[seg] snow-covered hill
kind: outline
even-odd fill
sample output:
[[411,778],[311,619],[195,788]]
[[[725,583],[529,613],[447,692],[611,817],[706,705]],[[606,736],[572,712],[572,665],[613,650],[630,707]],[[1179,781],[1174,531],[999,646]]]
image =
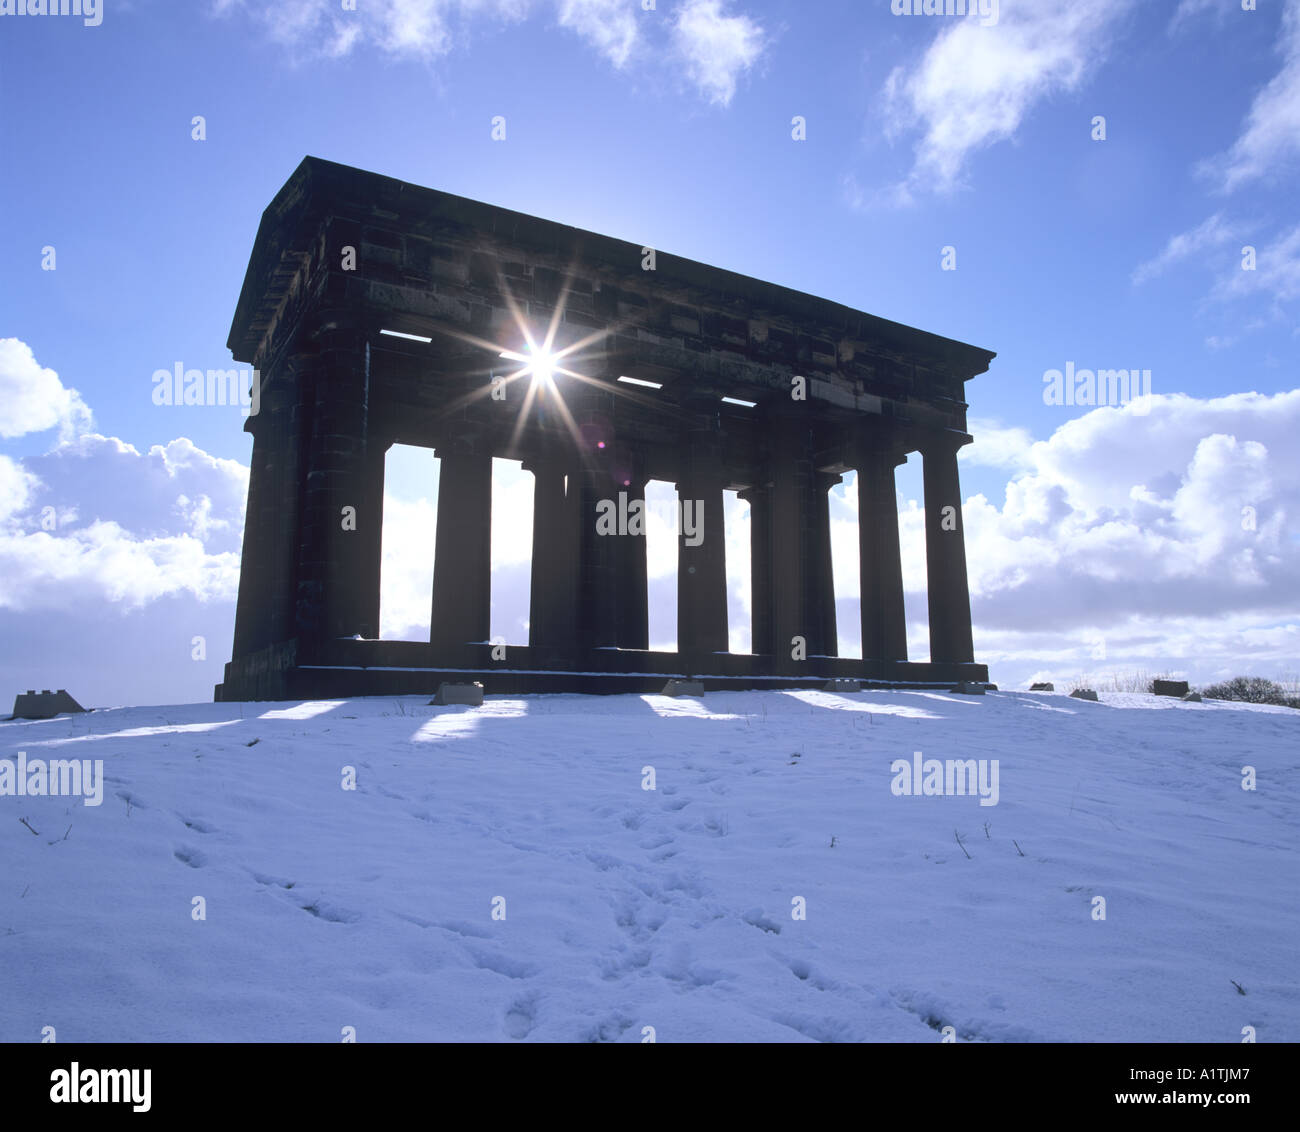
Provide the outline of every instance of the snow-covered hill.
[[[939,1041],[949,1025],[960,1041],[1236,1041],[1253,1025],[1260,1041],[1300,1041],[1300,713],[1288,709],[1106,694],[1098,705],[1051,694],[753,692],[674,700],[655,696],[490,698],[482,708],[432,708],[421,698],[116,709],[49,721],[0,723],[0,760],[103,760],[103,805],[68,797],[0,796],[0,1041],[35,1041],[52,1025],[60,1041],[340,1041],[351,1026],[358,1041],[512,1040],[689,1040]],[[998,760],[997,805],[973,796],[898,796],[894,762],[930,759]],[[1244,766],[1255,767],[1257,789],[1242,789]]]

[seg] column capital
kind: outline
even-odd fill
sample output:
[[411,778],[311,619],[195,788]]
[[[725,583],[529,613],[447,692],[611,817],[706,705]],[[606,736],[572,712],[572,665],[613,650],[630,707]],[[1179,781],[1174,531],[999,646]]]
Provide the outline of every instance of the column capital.
[[324,307],[307,310],[301,317],[296,330],[299,348],[320,343],[328,339],[331,345],[351,337],[365,341],[376,329],[372,324],[373,320],[363,311],[347,307]]
[[709,382],[694,381],[690,384],[679,388],[676,392],[676,401],[678,405],[684,407],[699,407],[706,410],[720,406],[720,399],[724,392],[722,388]]
[[562,467],[561,462],[557,456],[545,453],[533,453],[520,461],[521,469],[536,476],[540,473],[556,473],[561,471]]
[[906,442],[899,428],[890,421],[873,419],[860,422],[847,446],[856,467],[859,471],[869,467],[874,468],[886,466],[892,469],[906,462],[907,458]]
[[918,436],[918,446],[923,455],[934,455],[941,454],[954,455],[961,447],[973,442],[974,437],[964,432],[948,429],[947,430],[927,431]]
[[784,396],[765,399],[755,411],[756,421],[769,432],[791,427],[811,427],[815,419],[814,415],[809,411],[809,401],[796,401]]
[[692,388],[677,398],[677,407],[684,418],[681,423],[682,430],[689,436],[693,434],[707,434],[715,437],[721,430],[721,402],[716,391]]
[[856,449],[853,455],[854,469],[860,473],[868,470],[883,469],[891,470],[907,462],[908,454],[895,447],[881,449],[865,445]]
[[432,450],[433,454],[437,459],[463,457],[469,457],[486,454],[479,451],[479,447],[472,438],[458,437],[452,437],[436,444]]

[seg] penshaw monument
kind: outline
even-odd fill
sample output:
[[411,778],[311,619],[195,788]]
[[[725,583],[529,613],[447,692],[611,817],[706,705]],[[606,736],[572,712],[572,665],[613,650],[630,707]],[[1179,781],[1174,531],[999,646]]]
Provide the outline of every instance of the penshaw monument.
[[[428,693],[444,682],[480,681],[488,692],[658,692],[668,679],[690,677],[710,688],[820,687],[833,678],[896,686],[987,682],[987,667],[974,662],[957,452],[967,442],[965,382],[987,370],[992,352],[701,263],[315,158],[306,158],[265,209],[227,340],[235,359],[257,370],[251,467],[232,657],[214,694],[221,701]],[[396,443],[432,448],[440,463],[429,641],[378,639],[385,454]],[[528,644],[490,644],[492,466],[496,456],[520,461],[535,481]],[[680,502],[676,652],[649,651],[645,536],[627,522],[652,479],[675,485]],[[930,661],[908,660],[894,470],[915,451],[923,468]],[[858,481],[862,659],[838,656],[828,493],[851,470]],[[730,653],[722,500],[729,489],[749,503],[751,535],[752,653]]]

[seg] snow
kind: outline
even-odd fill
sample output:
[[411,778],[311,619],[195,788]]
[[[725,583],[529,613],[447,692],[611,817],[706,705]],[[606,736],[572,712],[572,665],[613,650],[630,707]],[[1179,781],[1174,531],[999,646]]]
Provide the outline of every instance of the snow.
[[[349,1026],[359,1041],[643,1041],[761,1041],[939,1041],[946,1025],[963,1041],[1236,1041],[1253,1025],[1261,1042],[1300,1041],[1297,942],[1300,938],[1300,713],[1282,708],[1113,694],[1092,705],[1059,693],[760,692],[710,694],[701,700],[629,695],[489,697],[481,708],[431,708],[424,697],[114,709],[47,721],[0,723],[0,758],[104,760],[103,805],[66,797],[0,797],[0,1041],[35,1041],[52,1025],[60,1041],[340,1041]],[[1000,800],[985,808],[978,797],[895,796],[890,765],[919,751],[928,759],[999,759]],[[1256,770],[1257,790],[1242,790],[1244,765]],[[194,897],[206,901],[206,920],[191,917]],[[1106,919],[1094,919],[1094,896],[1106,898]],[[356,790],[344,790],[345,767],[355,767]]]

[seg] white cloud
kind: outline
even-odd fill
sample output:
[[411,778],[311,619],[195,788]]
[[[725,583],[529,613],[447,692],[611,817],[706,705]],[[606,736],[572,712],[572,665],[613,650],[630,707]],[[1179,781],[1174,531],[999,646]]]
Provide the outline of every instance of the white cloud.
[[1288,0],[1282,15],[1278,48],[1284,58],[1281,69],[1256,96],[1247,115],[1242,132],[1227,153],[1204,163],[1200,172],[1217,180],[1219,192],[1229,193],[1246,184],[1278,173],[1300,154],[1300,0]]
[[[1146,416],[1124,409],[1099,409],[1065,423],[1046,441],[1029,444],[1000,506],[980,493],[966,499],[963,511],[978,660],[990,664],[992,678],[1008,683],[1076,677],[1105,681],[1113,674],[1171,671],[1202,681],[1247,672],[1279,677],[1300,668],[1300,623],[1292,596],[1300,583],[1300,540],[1292,533],[1300,510],[1300,485],[1292,476],[1291,438],[1300,424],[1300,389],[1271,396],[1243,393],[1207,400],[1157,393]],[[913,498],[899,515],[912,653],[925,656],[925,513]],[[989,425],[971,423],[976,436]]]
[[1300,298],[1300,223],[1271,241],[1258,244],[1255,271],[1245,271],[1238,266],[1222,279],[1213,292],[1213,297],[1221,299],[1261,296],[1277,304]]
[[[336,0],[301,0],[267,5],[246,0],[213,0],[213,13],[221,18],[240,14],[259,23],[273,41],[313,54],[337,58],[370,46],[394,56],[433,59],[452,52],[473,20],[517,22],[532,16],[536,8],[553,8],[557,25],[577,35],[617,69],[627,67],[643,42],[643,27],[663,28],[666,21],[639,19],[643,14],[635,0],[458,0],[391,0],[387,3],[360,3],[356,12],[342,12]],[[671,52],[694,87],[712,102],[729,105],[740,77],[757,63],[766,46],[766,35],[759,22],[745,15],[727,13],[727,0],[684,0],[666,23]]]
[[7,582],[0,594],[0,607],[13,611],[74,608],[89,609],[104,601],[135,610],[167,596],[187,595],[200,601],[233,601],[237,588],[242,517],[248,471],[236,462],[214,458],[182,438],[143,453],[117,439],[92,434],[23,461],[18,473],[25,482],[14,492],[11,460],[0,461],[0,574]]
[[0,598],[0,606],[11,609],[64,608],[71,600],[82,604],[103,600],[133,610],[166,596],[188,593],[202,601],[235,599],[240,561],[238,554],[209,555],[201,540],[188,535],[140,539],[114,522],[96,522],[59,537],[41,531],[21,538],[0,538],[0,568],[6,576],[7,590]]
[[[1214,181],[1217,192],[1226,194],[1252,182],[1268,180],[1293,164],[1300,153],[1300,0],[1284,0],[1278,48],[1284,60],[1278,73],[1256,94],[1238,138],[1226,153],[1200,163],[1197,173]],[[1235,257],[1231,269],[1217,283],[1208,297],[1221,302],[1237,299],[1267,300],[1269,319],[1286,317],[1281,305],[1300,296],[1300,225],[1267,242],[1256,241],[1258,257],[1257,270],[1245,271]],[[1194,254],[1240,240],[1254,225],[1225,220],[1218,212],[1193,231],[1174,236],[1160,254],[1136,268],[1132,282],[1140,283]],[[1169,29],[1172,33],[1206,10],[1215,10],[1219,22],[1244,15],[1237,4],[1219,0],[1182,0]],[[1207,337],[1206,346],[1218,350],[1234,343],[1236,336]],[[1251,331],[1267,323],[1268,318],[1258,317],[1244,328]],[[1259,18],[1255,13],[1244,13],[1245,18]]]
[[433,564],[436,546],[436,507],[429,497],[409,501],[385,492],[382,538],[380,628],[381,637],[389,639],[428,639],[431,614]]
[[1162,251],[1155,257],[1138,265],[1132,276],[1134,284],[1140,284],[1160,274],[1173,264],[1181,262],[1208,248],[1216,248],[1240,238],[1240,231],[1236,225],[1225,222],[1221,213],[1215,213],[1195,229],[1171,237]]
[[562,26],[573,30],[592,45],[616,67],[622,67],[626,64],[638,37],[636,13],[639,9],[627,0],[558,0],[558,22]]
[[1028,430],[1017,427],[1006,427],[993,420],[971,417],[968,422],[969,430],[974,437],[974,443],[960,449],[959,458],[963,465],[997,467],[1012,469],[1023,469],[1033,439]]
[[344,11],[336,0],[295,0],[291,3],[253,3],[248,0],[214,0],[212,12],[219,17],[243,13],[260,23],[273,41],[334,57],[346,56],[355,48],[369,43],[394,56],[432,58],[446,54],[454,47],[456,20],[463,22],[472,17],[490,17],[505,21],[517,21],[528,15],[530,0],[390,0],[379,4],[363,0],[354,11]]
[[17,338],[1,338],[0,343],[0,403],[5,407],[0,416],[0,437],[11,438],[58,428],[62,439],[68,439],[91,426],[91,413],[78,392],[63,385],[55,371],[38,364],[30,347]]
[[1193,21],[1207,11],[1215,11],[1219,22],[1231,11],[1241,12],[1240,0],[1181,0],[1167,29],[1171,35],[1182,31]]
[[[1134,284],[1140,284],[1160,274],[1173,265],[1199,257],[1221,273],[1209,294],[1208,299],[1222,303],[1245,301],[1253,304],[1258,312],[1252,321],[1237,324],[1242,331],[1253,331],[1288,315],[1283,306],[1300,298],[1300,224],[1265,240],[1247,236],[1247,226],[1224,220],[1221,213],[1216,213],[1195,229],[1172,237],[1158,255],[1138,266],[1132,276]],[[1204,340],[1207,348],[1218,351],[1237,342],[1238,335],[1210,335]],[[1255,254],[1253,269],[1245,269],[1246,260],[1241,253],[1244,239],[1251,239]]]
[[120,439],[91,433],[60,445],[45,455],[26,458],[23,465],[41,481],[41,493],[32,499],[32,507],[53,506],[63,512],[74,508],[78,522],[115,521],[126,530],[148,536],[185,533],[200,536],[224,550],[238,551],[242,534],[242,513],[247,489],[248,469],[236,461],[211,456],[183,437],[142,452]]
[[884,89],[891,136],[918,128],[922,131],[913,169],[897,195],[901,201],[918,189],[950,190],[958,184],[969,157],[981,149],[1013,137],[1031,108],[1052,94],[1079,89],[1102,60],[1117,18],[1131,6],[1134,0],[1017,0],[1003,0],[998,24],[988,27],[969,19],[935,21],[943,25],[918,64],[910,69],[901,65],[890,74]]
[[[432,579],[437,547],[437,505],[441,465],[430,450],[396,446],[388,456],[382,537],[380,634],[383,638],[428,640],[431,612]],[[493,622],[512,643],[526,640],[531,570],[534,477],[513,460],[494,460],[491,533]]]
[[966,502],[965,517],[972,590],[983,622],[1004,628],[1117,624],[1146,619],[1148,627],[1164,616],[1205,617],[1230,613],[1278,616],[1294,609],[1293,595],[1300,580],[1300,545],[1289,534],[1300,508],[1300,486],[1289,473],[1290,438],[1300,426],[1300,389],[1271,396],[1247,392],[1204,401],[1183,395],[1154,395],[1146,415],[1126,409],[1100,409],[1070,421],[1026,452],[1026,469],[1010,481],[1001,509],[980,495]]
[[0,435],[13,437],[58,426],[64,439],[46,454],[21,459],[0,457],[0,606],[12,612],[90,608],[106,601],[133,610],[166,597],[184,594],[201,602],[233,600],[236,591],[248,470],[237,462],[209,456],[184,437],[142,452],[118,439],[87,432],[92,414],[75,390],[65,388],[52,370],[39,366],[29,346],[17,339],[0,339],[0,388],[9,407]]
[[15,461],[5,456],[0,456],[0,523],[26,508],[33,493],[39,485],[39,480]]
[[724,0],[686,0],[676,10],[672,26],[673,48],[684,65],[687,76],[710,101],[724,106],[729,104],[734,95],[739,77],[757,63],[765,48],[766,36],[760,25],[746,15],[726,15]]

